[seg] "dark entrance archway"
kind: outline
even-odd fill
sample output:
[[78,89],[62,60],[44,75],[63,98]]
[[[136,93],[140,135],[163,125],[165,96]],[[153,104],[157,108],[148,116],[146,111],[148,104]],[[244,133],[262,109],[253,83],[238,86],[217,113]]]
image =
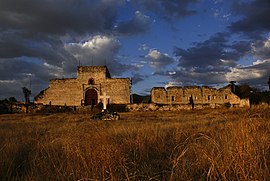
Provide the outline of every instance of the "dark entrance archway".
[[97,105],[98,101],[98,95],[96,90],[92,89],[88,89],[85,93],[85,106],[90,105]]

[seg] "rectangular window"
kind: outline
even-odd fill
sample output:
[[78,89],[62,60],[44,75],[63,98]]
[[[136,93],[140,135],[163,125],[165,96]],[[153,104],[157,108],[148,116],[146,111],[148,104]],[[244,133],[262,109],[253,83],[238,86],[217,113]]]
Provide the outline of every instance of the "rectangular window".
[[174,102],[175,101],[175,97],[173,96],[171,96],[171,101]]
[[225,95],[225,99],[228,99],[228,95]]
[[211,95],[208,95],[208,100],[211,100]]

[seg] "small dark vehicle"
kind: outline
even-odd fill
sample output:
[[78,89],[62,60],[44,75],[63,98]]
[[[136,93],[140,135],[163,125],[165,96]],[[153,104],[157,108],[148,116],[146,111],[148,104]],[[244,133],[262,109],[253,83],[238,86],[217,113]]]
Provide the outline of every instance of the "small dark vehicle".
[[106,110],[102,112],[100,112],[91,117],[92,119],[97,120],[118,120],[120,119],[120,115],[116,112],[110,112]]

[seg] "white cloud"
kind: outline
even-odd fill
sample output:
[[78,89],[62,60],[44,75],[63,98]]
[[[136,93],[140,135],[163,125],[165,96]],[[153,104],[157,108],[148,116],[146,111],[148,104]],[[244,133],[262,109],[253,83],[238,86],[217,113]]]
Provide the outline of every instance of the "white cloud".
[[266,78],[270,72],[269,73],[270,67],[270,59],[265,59],[267,60],[258,60],[252,63],[254,64],[247,66],[238,66],[230,69],[231,71],[227,73],[226,74],[225,76],[228,82],[229,81],[234,80],[239,82],[244,81],[250,81],[260,79],[265,79],[266,81]]
[[141,68],[145,66],[142,64],[136,63],[132,63],[131,65],[137,68]]
[[170,72],[168,72],[170,76],[171,75],[175,75],[177,73],[174,71]]
[[166,53],[162,53],[155,49],[151,49],[146,57],[148,59],[150,66],[154,68],[160,70],[158,69],[164,68],[168,65],[174,62],[174,59],[167,54]]
[[105,65],[107,61],[111,61],[116,55],[119,51],[120,45],[119,41],[114,37],[107,36],[101,35],[97,35],[92,37],[91,37],[86,41],[82,43],[70,43],[65,45],[65,49],[71,53],[82,65]]
[[257,40],[256,42],[252,43],[251,48],[252,46],[252,53],[256,56],[261,59],[266,59],[270,57],[270,37],[267,38],[267,39],[263,41],[261,40]]
[[127,20],[129,21],[120,22],[114,27],[117,33],[121,34],[122,35],[136,35],[147,32],[148,31],[150,27],[149,26],[151,22],[149,16],[145,15],[141,12],[140,11],[136,11],[134,15],[133,19]]
[[178,86],[182,86],[183,85],[182,82],[169,82],[164,86],[167,90],[168,87]]
[[144,43],[145,44],[141,44],[138,50],[143,51],[147,51],[151,48],[146,44]]
[[13,80],[0,80],[0,84],[3,83],[15,83],[17,81]]
[[225,76],[228,82],[229,81],[233,80],[238,81],[242,81],[250,79],[258,78],[262,76],[263,75],[261,71],[259,70],[254,69],[250,68],[247,68],[237,67],[235,68],[230,68],[231,72],[228,72]]
[[54,76],[52,77],[57,77],[59,78],[64,76],[64,75],[63,71],[64,72],[62,67],[55,66],[47,63],[46,62],[42,65],[44,65],[44,69],[45,67],[49,73],[49,75]]

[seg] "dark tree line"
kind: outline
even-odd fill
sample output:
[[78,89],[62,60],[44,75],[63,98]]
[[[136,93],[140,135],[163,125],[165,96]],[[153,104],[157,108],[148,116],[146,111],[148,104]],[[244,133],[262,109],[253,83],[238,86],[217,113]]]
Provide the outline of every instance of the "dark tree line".
[[13,113],[13,105],[17,103],[17,99],[16,101],[15,97],[11,97],[8,99],[0,100],[0,114],[9,113]]
[[[11,97],[8,99],[0,100],[0,113],[13,113],[13,108],[14,104],[16,104],[18,102],[15,97]],[[28,110],[30,109],[28,109],[30,104],[30,100],[31,90],[27,89],[29,88],[23,87],[22,86],[22,90],[24,95],[25,101],[26,113],[30,112]]]
[[251,104],[259,104],[264,102],[270,104],[270,91],[261,91],[256,88],[250,86],[246,84],[242,84],[244,85],[236,85],[235,88],[235,94],[239,96],[239,97],[243,99],[244,98],[249,98]]
[[269,91],[270,89],[270,75],[268,81]]

